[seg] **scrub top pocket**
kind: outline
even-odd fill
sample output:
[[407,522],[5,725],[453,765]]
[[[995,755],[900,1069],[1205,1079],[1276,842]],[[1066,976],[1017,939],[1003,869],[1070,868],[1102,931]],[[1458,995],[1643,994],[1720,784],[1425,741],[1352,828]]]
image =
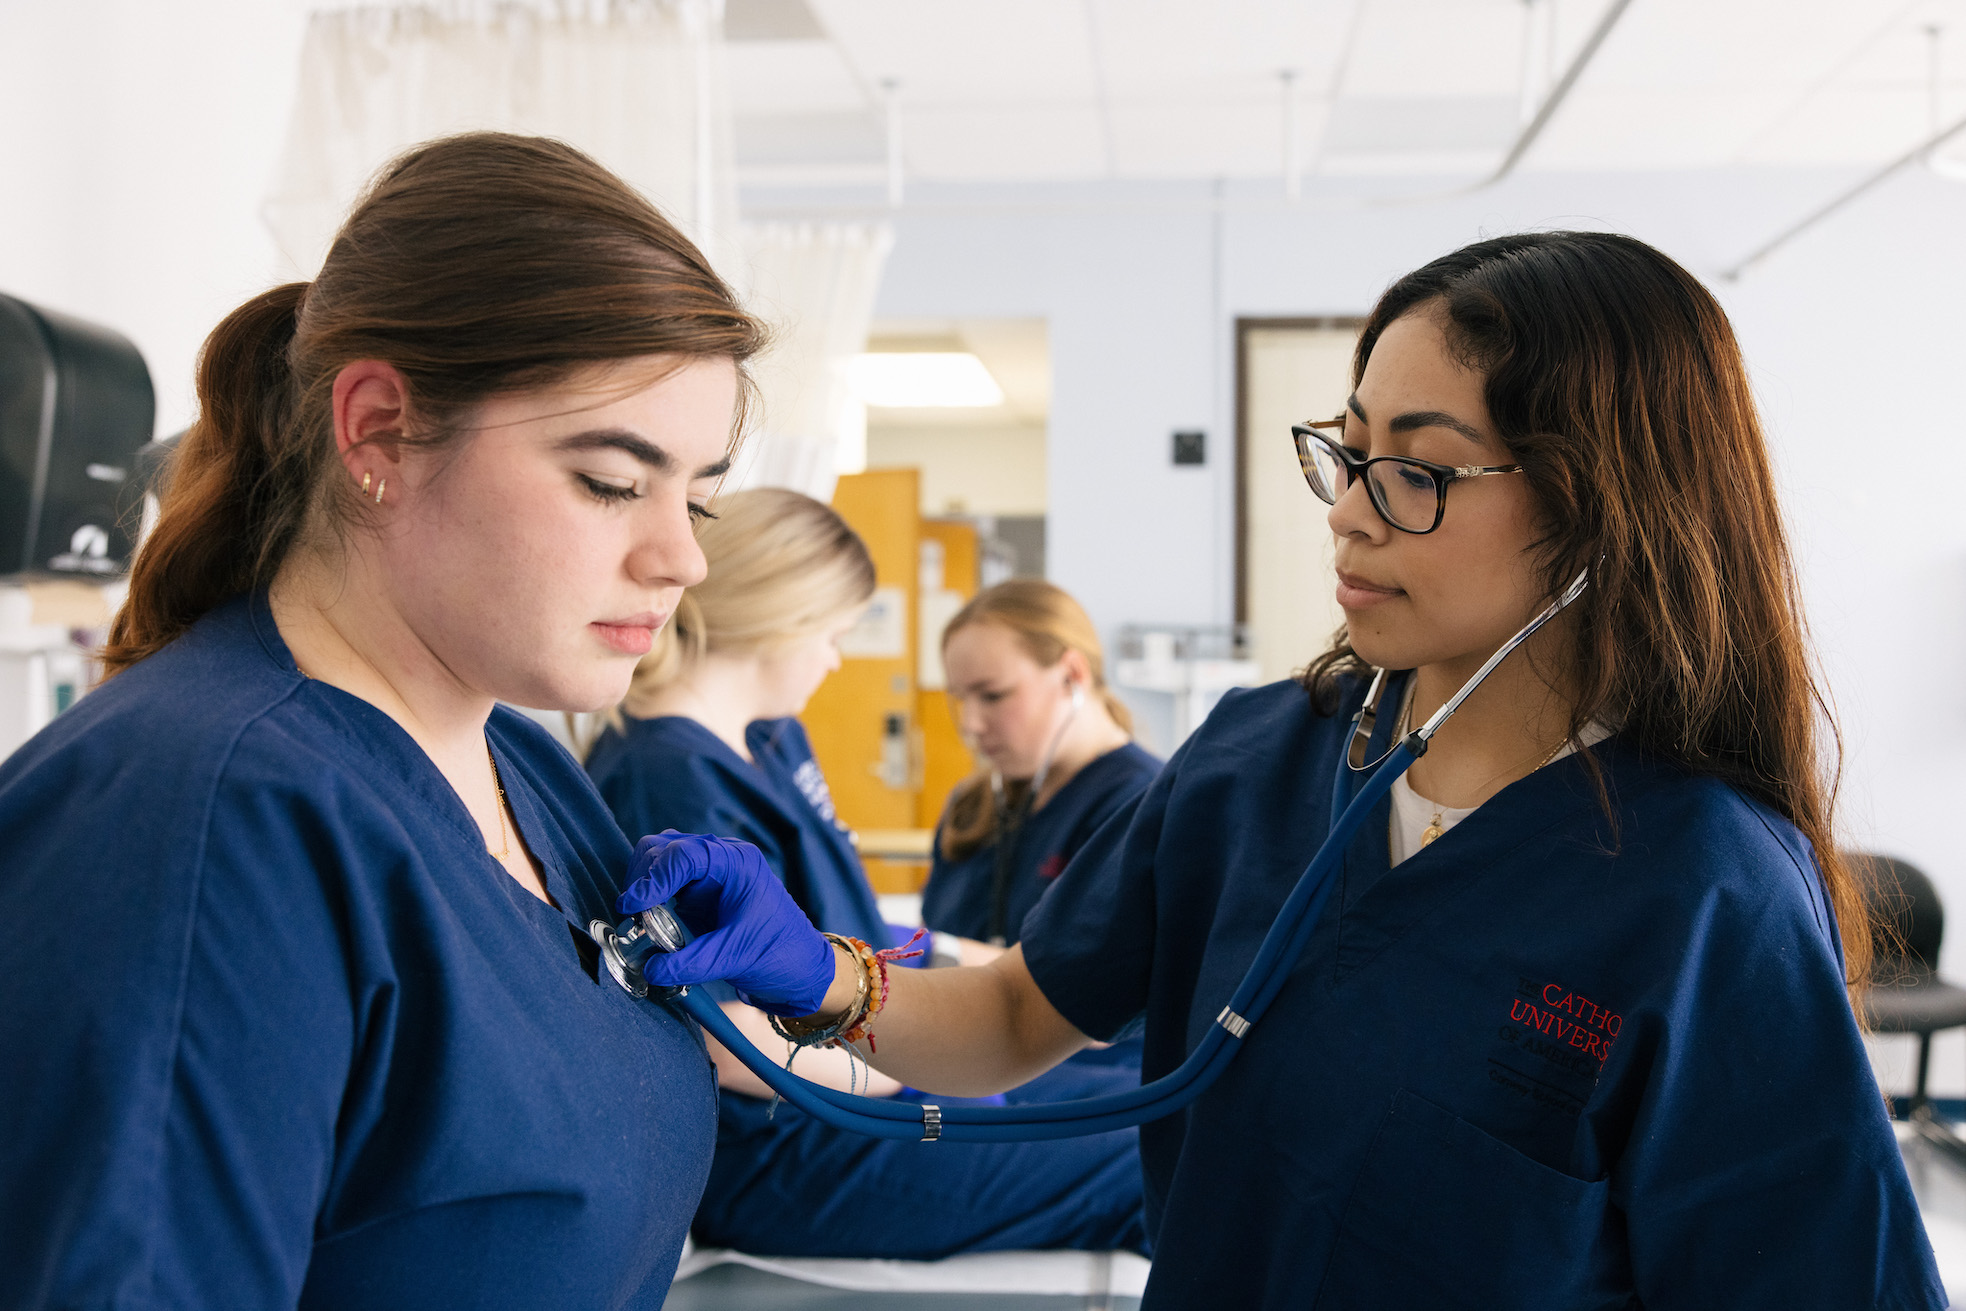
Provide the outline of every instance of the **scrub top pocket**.
[[1330,1311],[1354,1308],[1426,1308],[1430,1311],[1561,1308],[1566,1311],[1634,1306],[1620,1223],[1608,1211],[1609,1181],[1580,1180],[1542,1164],[1441,1107],[1403,1089],[1396,1094],[1359,1174],[1339,1226],[1315,1306]]

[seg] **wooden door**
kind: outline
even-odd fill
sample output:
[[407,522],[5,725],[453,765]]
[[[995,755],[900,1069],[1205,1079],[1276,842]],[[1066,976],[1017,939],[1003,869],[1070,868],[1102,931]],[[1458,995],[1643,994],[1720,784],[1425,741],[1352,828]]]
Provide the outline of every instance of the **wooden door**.
[[1292,424],[1338,416],[1350,392],[1350,363],[1360,324],[1355,319],[1245,320],[1238,322],[1238,383],[1239,447],[1237,499],[1237,621],[1246,624],[1263,683],[1287,678],[1324,650],[1345,616],[1335,603],[1335,568],[1326,507],[1305,484],[1290,434]]
[[841,476],[832,505],[866,542],[876,569],[877,595],[865,619],[841,641],[843,664],[812,697],[802,718],[842,819],[854,830],[913,829],[920,783],[915,738],[920,519],[918,470],[900,469]]
[[921,616],[918,637],[918,714],[923,750],[922,787],[917,799],[916,825],[929,830],[937,824],[952,788],[975,769],[975,762],[961,739],[953,702],[948,698],[940,657],[941,633],[949,618],[978,591],[980,577],[980,552],[976,527],[966,520],[923,520]]

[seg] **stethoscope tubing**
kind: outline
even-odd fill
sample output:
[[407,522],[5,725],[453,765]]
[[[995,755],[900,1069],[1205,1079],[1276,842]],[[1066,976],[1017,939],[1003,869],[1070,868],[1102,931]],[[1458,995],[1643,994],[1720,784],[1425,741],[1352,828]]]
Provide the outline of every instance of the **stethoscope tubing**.
[[[1370,737],[1385,673],[1380,671],[1352,723],[1352,734],[1334,777],[1330,832],[1295,884],[1231,998],[1181,1065],[1165,1076],[1126,1092],[1050,1104],[1007,1106],[950,1106],[864,1097],[812,1084],[770,1060],[741,1034],[713,999],[696,989],[671,998],[777,1094],[831,1127],[884,1139],[994,1142],[1043,1140],[1094,1134],[1162,1119],[1189,1106],[1219,1077],[1301,960],[1328,901],[1347,848],[1377,804],[1422,753],[1437,730],[1507,656],[1586,590],[1588,569],[1507,642],[1422,727],[1404,736],[1375,764],[1353,764],[1352,751]],[[1371,771],[1355,795],[1348,796],[1353,774]]]
[[[1149,1122],[1182,1111],[1214,1082],[1281,989],[1319,922],[1348,846],[1378,802],[1417,757],[1410,742],[1400,743],[1343,808],[1322,845],[1296,882],[1231,999],[1183,1063],[1172,1072],[1138,1088],[1099,1097],[1039,1105],[926,1107],[937,1114],[940,1140],[981,1142],[1030,1141],[1087,1135]],[[744,1037],[716,1002],[700,990],[692,990],[672,1002],[685,1010],[777,1094],[824,1123],[843,1130],[885,1139],[919,1140],[925,1137],[925,1103],[864,1097],[812,1084],[771,1060]],[[1337,792],[1341,800],[1347,772],[1341,767]]]

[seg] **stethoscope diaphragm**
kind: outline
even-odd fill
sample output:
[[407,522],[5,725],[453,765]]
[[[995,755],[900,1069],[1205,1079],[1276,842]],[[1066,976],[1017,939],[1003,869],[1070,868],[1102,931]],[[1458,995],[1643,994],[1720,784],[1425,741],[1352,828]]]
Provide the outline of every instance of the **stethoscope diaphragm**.
[[[599,950],[601,959],[616,982],[632,996],[639,999],[647,997],[651,989],[643,974],[642,965],[655,952],[671,953],[681,948],[688,940],[682,925],[666,907],[657,904],[613,926],[601,919],[591,920],[587,930]],[[663,996],[682,996],[687,988],[658,988]]]

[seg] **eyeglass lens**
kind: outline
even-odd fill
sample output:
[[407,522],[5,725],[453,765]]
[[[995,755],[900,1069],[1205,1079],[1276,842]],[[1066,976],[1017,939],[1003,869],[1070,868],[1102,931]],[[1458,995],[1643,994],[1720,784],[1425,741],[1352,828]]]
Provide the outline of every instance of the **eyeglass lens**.
[[[1432,474],[1423,468],[1394,460],[1373,463],[1367,471],[1374,502],[1392,525],[1414,531],[1426,531],[1433,526],[1438,505],[1438,490]],[[1306,443],[1310,457],[1306,474],[1315,494],[1332,505],[1350,487],[1350,472],[1325,443],[1314,439]]]

